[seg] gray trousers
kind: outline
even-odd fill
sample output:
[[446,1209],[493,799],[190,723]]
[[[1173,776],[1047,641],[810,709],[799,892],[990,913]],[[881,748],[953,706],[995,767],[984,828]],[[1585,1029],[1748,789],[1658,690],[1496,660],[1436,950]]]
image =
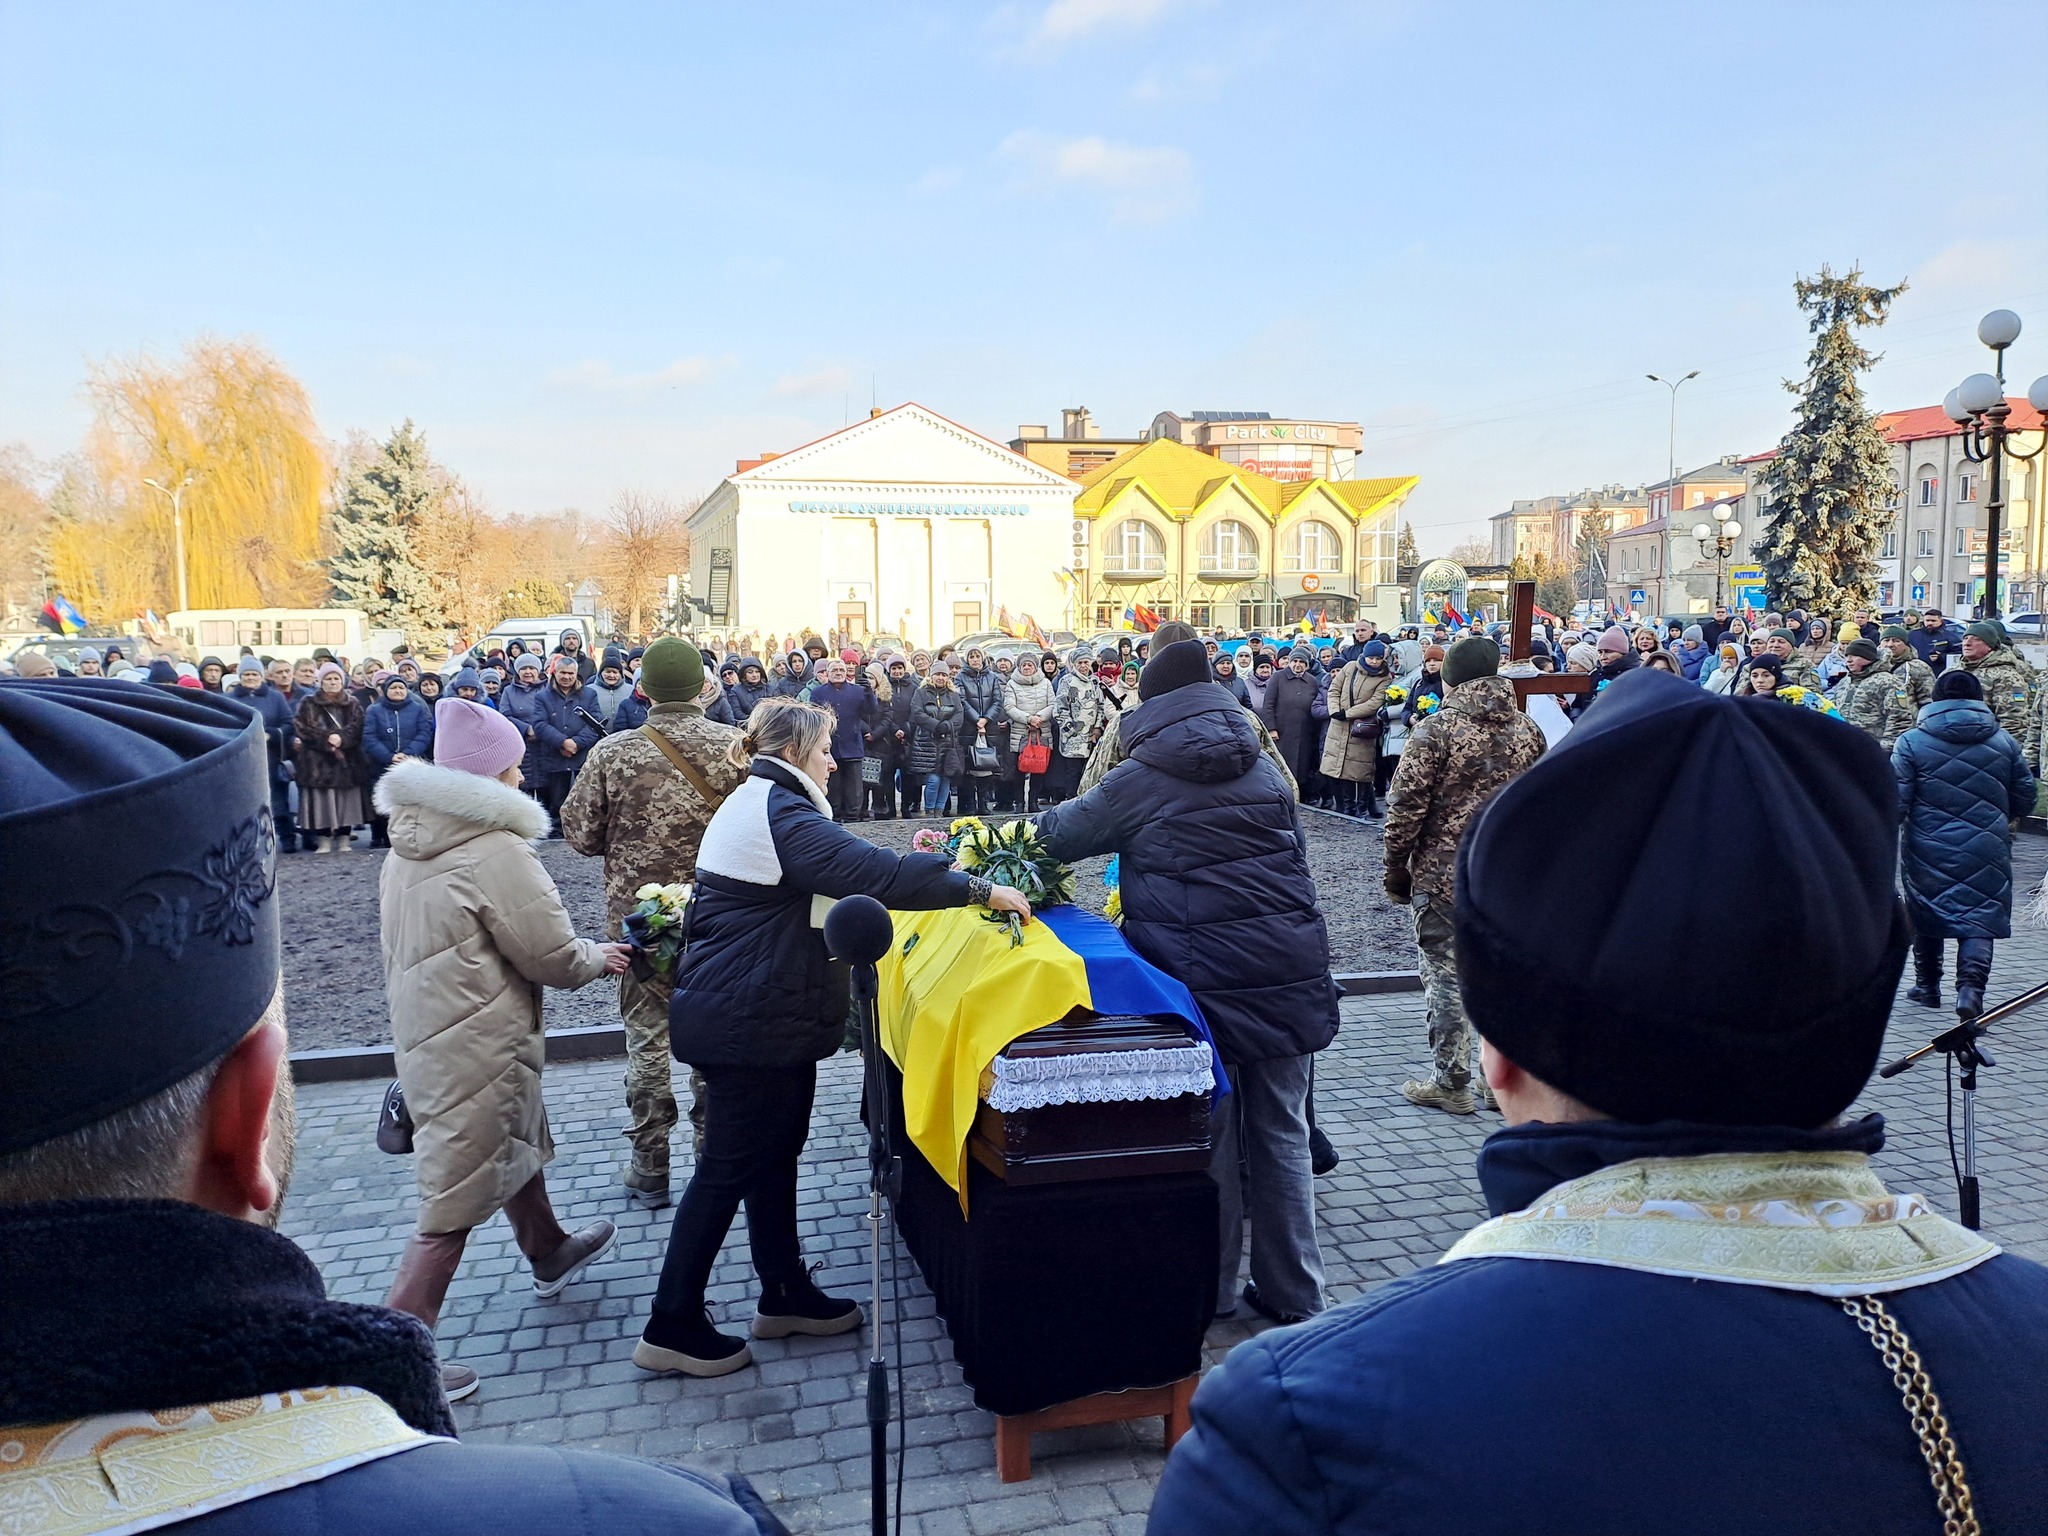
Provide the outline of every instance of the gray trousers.
[[[1324,1310],[1324,1269],[1318,1243],[1306,1108],[1313,1057],[1301,1056],[1227,1065],[1233,1089],[1212,1118],[1212,1176],[1219,1186],[1220,1244],[1218,1311],[1236,1308],[1244,1219],[1251,1218],[1251,1278],[1265,1303],[1284,1314],[1311,1316]],[[1241,1155],[1249,1177],[1239,1172]]]

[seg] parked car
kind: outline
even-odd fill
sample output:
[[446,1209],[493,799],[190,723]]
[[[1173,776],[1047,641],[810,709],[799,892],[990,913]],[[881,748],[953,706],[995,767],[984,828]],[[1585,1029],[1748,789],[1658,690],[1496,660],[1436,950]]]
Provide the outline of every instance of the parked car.
[[7,654],[10,662],[31,651],[42,654],[66,670],[75,670],[75,659],[80,651],[89,648],[102,653],[111,645],[120,647],[129,663],[145,666],[157,653],[146,638],[138,635],[71,636],[39,634],[26,639]]
[[2048,637],[2048,620],[2044,620],[2044,615],[2038,612],[2027,612],[2011,615],[2002,621],[2008,634],[2017,639],[2041,640]]

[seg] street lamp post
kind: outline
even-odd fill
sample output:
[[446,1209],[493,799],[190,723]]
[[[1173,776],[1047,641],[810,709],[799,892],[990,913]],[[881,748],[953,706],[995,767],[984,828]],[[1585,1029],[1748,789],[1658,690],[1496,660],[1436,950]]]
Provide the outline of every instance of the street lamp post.
[[1691,535],[1697,540],[1703,557],[1710,555],[1716,559],[1716,581],[1714,603],[1716,609],[1723,605],[1723,590],[1726,562],[1742,532],[1742,525],[1732,519],[1713,525],[1704,522],[1694,525]]
[[1655,374],[1645,374],[1649,380],[1664,385],[1670,392],[1670,412],[1667,451],[1667,519],[1675,509],[1676,484],[1675,463],[1675,417],[1676,395],[1684,383],[1698,377],[1700,371],[1696,369],[1674,381],[1665,379]]
[[[2009,405],[2005,397],[2004,354],[2023,329],[2019,315],[2003,308],[1985,315],[1978,326],[1978,339],[1994,352],[1994,372],[1972,374],[1947,395],[1943,408],[1951,420],[1964,427],[1962,452],[1970,463],[1989,463],[1984,588],[1979,617],[1990,621],[1999,617],[1999,557],[2005,494],[2004,461],[2009,457],[2025,462],[2042,457],[2048,446],[2048,424],[2044,424],[2042,440],[2031,452],[2021,452],[2010,446]],[[2033,383],[2027,401],[2038,412],[2048,415],[2048,374]]]
[[188,471],[174,488],[167,487],[157,480],[145,477],[144,483],[166,496],[171,506],[174,528],[175,566],[178,606],[181,611],[189,609],[186,560],[181,511],[182,492],[192,483],[193,475]]

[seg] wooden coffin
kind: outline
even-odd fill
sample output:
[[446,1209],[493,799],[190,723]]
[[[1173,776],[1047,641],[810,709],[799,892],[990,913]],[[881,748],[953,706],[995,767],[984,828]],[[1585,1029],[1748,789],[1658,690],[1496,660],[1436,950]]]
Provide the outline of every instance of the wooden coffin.
[[[1169,1098],[1054,1104],[1005,1112],[980,1102],[967,1144],[970,1155],[993,1174],[1012,1184],[1040,1184],[1205,1170],[1210,1160],[1210,1095],[1196,1092]],[[1011,1058],[1184,1049],[1191,1039],[1177,1021],[1096,1015],[1077,1010],[1071,1018],[1020,1037],[1001,1054]]]

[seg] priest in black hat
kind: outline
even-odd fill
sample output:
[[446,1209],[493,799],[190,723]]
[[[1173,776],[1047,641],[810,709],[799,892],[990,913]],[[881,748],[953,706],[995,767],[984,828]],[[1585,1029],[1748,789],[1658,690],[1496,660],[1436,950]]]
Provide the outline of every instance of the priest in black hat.
[[[1886,756],[1865,733],[1820,713],[1710,695],[1677,677],[1643,669],[1616,681],[1562,743],[1490,801],[1461,844],[1455,915],[1461,987],[1507,1127],[1486,1140],[1477,1168],[1492,1214],[1437,1262],[1308,1323],[1242,1344],[1204,1381],[1152,1505],[1149,1530],[1179,1536],[1395,1531],[1613,1536],[2048,1529],[2048,1272],[1944,1218],[1920,1195],[1887,1190],[1870,1164],[1885,1135],[1880,1116],[1845,1117],[1876,1064],[1910,935],[1894,882],[1898,802]],[[1556,889],[1595,890],[1622,913],[1729,867],[1774,893],[1771,916],[1737,946],[1702,947],[1682,933],[1543,922]],[[1624,785],[1587,815],[1587,785]]]
[[781,1531],[748,1489],[673,1469],[584,1453],[457,1445],[429,1332],[404,1314],[328,1301],[314,1265],[274,1229],[290,1173],[293,1119],[280,984],[276,854],[262,718],[224,695],[103,680],[0,681],[0,1530],[81,1533],[176,1526],[194,1532],[616,1533]]

